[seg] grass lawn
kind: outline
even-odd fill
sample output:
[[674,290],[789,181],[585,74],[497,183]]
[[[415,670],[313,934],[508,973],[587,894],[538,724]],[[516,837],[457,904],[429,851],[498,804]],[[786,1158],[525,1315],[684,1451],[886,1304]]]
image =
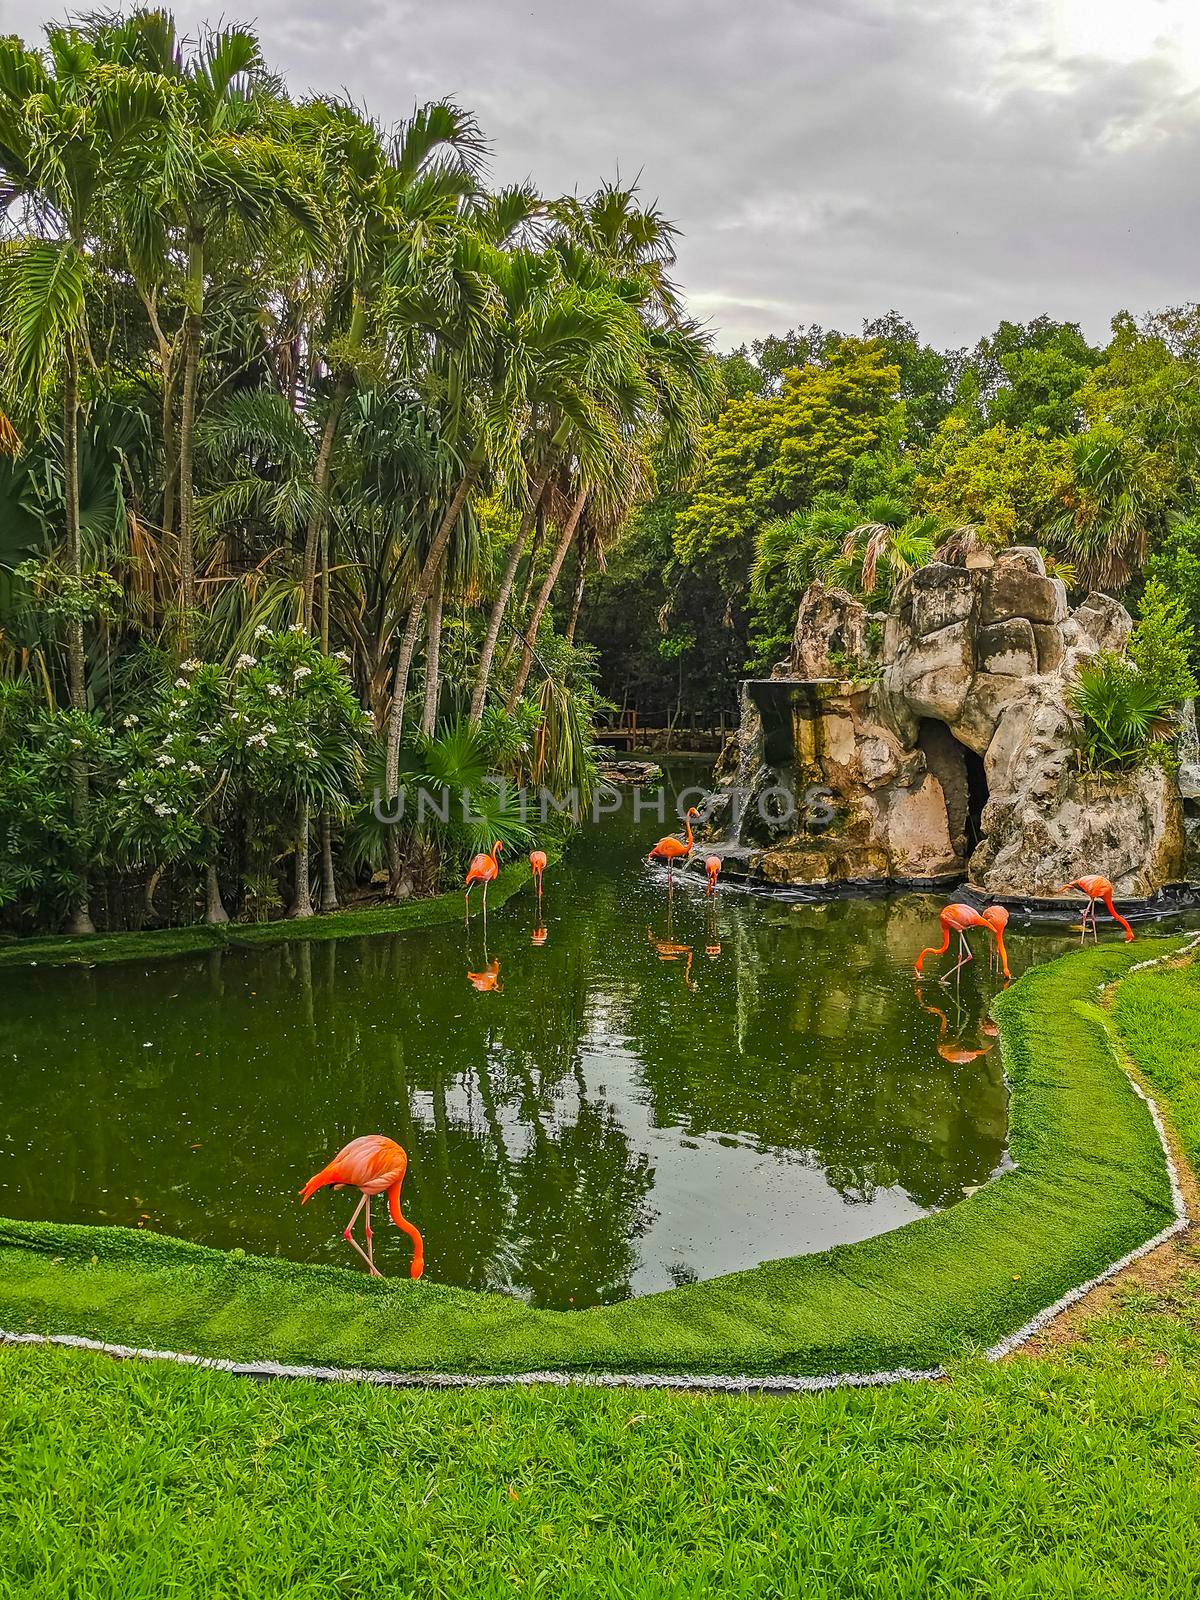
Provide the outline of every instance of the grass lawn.
[[[426,1394],[304,1382],[261,1384],[217,1374],[47,1349],[0,1349],[0,1571],[4,1596],[88,1600],[206,1597],[549,1596],[960,1597],[1186,1597],[1200,1587],[1200,1253],[1177,1246],[1178,1272],[1155,1289],[1128,1287],[1070,1343],[991,1366],[976,1357],[955,1364],[949,1382],[778,1399],[540,1389]],[[1134,974],[1114,992],[1112,1016],[1124,1047],[1183,1131],[1200,1087],[1200,982],[1191,968]]]
[[145,1600],[182,1596],[360,1600],[385,1596],[754,1596],[758,1597],[1119,1596],[1180,1600],[1200,1587],[1200,1276],[1175,1295],[1140,1299],[1089,1327],[1088,1341],[1045,1359],[966,1364],[949,1382],[776,1399],[550,1390],[418,1393],[304,1382],[269,1384],[64,1351],[0,1351],[0,1569],[12,1600]]

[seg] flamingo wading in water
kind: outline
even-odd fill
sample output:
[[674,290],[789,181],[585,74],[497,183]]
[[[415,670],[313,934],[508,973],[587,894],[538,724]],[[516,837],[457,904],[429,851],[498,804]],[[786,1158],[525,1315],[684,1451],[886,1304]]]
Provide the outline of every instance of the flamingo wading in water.
[[1098,901],[1104,904],[1108,912],[1125,930],[1125,942],[1132,942],[1135,937],[1133,929],[1128,922],[1116,909],[1113,903],[1113,883],[1102,875],[1086,875],[1061,886],[1058,892],[1062,893],[1069,889],[1078,888],[1087,896],[1087,903],[1081,919],[1081,944],[1085,939],[1090,913],[1091,929],[1094,940],[1098,941],[1095,906]]
[[547,854],[538,848],[530,852],[529,858],[534,884],[538,898],[541,899],[543,874],[547,864]]
[[983,927],[994,937],[1004,978],[1010,977],[1002,931],[967,904],[956,903],[947,906],[938,914],[943,933],[943,943],[939,946],[930,946],[921,951],[915,963],[915,971],[920,975],[925,957],[930,954],[944,954],[948,949],[952,932],[958,933],[960,960],[939,980],[945,983],[968,962],[974,959],[966,937],[967,929]]
[[697,807],[691,807],[687,810],[684,820],[686,840],[682,841],[673,836],[666,836],[656,843],[648,854],[647,861],[661,860],[666,862],[668,871],[668,887],[672,885],[672,871],[674,862],[690,855],[694,848],[694,841],[691,825],[691,819],[700,815]]
[[[300,1192],[301,1203],[305,1203],[321,1188],[331,1186],[335,1189],[346,1186],[359,1188],[362,1197],[343,1233],[344,1238],[366,1263],[372,1276],[382,1277],[373,1261],[370,1203],[373,1197],[386,1192],[392,1221],[412,1239],[415,1248],[409,1274],[414,1280],[421,1277],[424,1269],[423,1239],[418,1229],[403,1216],[400,1207],[401,1188],[407,1165],[406,1151],[386,1135],[373,1134],[358,1137],[351,1141],[322,1169],[312,1177]],[[365,1206],[366,1210],[365,1233],[367,1246],[365,1252],[353,1236],[354,1223]]]
[[707,879],[706,896],[711,897],[715,895],[718,876],[721,869],[721,858],[716,855],[711,855],[706,858],[704,863]]
[[487,885],[498,876],[500,853],[503,847],[502,841],[495,841],[491,854],[481,852],[472,859],[465,878],[465,894],[464,899],[466,920],[469,925],[469,895],[472,887],[477,883],[482,884],[483,911],[486,925]]
[[[985,908],[982,914],[983,918],[997,935],[1002,939],[1009,920],[1009,911],[1002,905],[993,905]],[[989,969],[996,964],[996,950],[989,946]]]

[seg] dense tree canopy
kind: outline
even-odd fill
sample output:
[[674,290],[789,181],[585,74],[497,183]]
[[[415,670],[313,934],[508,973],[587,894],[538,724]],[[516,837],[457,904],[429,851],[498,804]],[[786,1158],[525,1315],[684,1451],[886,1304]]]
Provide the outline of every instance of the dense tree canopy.
[[[292,98],[251,30],[227,25],[184,40],[166,12],[139,10],[48,29],[42,47],[0,39],[0,920],[19,928],[62,918],[76,931],[159,916],[246,914],[284,899],[294,915],[310,915],[310,846],[317,844],[321,908],[374,877],[403,895],[454,873],[482,830],[518,840],[520,821],[492,805],[478,824],[380,826],[370,803],[376,790],[394,803],[420,774],[462,793],[490,770],[563,789],[590,783],[595,652],[571,646],[587,576],[665,471],[681,483],[723,392],[719,367],[673,281],[674,228],[619,182],[561,199],[487,184],[485,137],[467,110],[439,101],[386,128],[342,100]],[[565,630],[555,604],[568,562],[573,586]]]
[[[620,622],[602,597],[586,626],[601,651],[602,687],[616,700],[654,681],[657,652],[672,633],[686,641],[681,704],[695,710],[734,703],[727,663],[740,657],[747,671],[762,673],[787,652],[799,592],[816,576],[845,585],[875,606],[884,605],[896,576],[929,558],[959,529],[995,546],[1035,544],[1079,595],[1100,586],[1136,608],[1146,574],[1158,575],[1200,621],[1196,516],[1200,443],[1200,307],[1188,304],[1147,316],[1116,315],[1107,344],[1091,345],[1078,326],[1041,316],[1025,324],[1006,322],[970,350],[937,351],[895,312],[867,321],[857,338],[812,326],[759,341],[722,358],[728,403],[702,437],[700,468],[691,485],[671,485],[635,524],[672,532],[658,587],[645,584],[646,541],[637,538],[617,550],[601,585],[625,596]],[[678,622],[706,590],[705,632]],[[642,581],[628,582],[636,562]]]

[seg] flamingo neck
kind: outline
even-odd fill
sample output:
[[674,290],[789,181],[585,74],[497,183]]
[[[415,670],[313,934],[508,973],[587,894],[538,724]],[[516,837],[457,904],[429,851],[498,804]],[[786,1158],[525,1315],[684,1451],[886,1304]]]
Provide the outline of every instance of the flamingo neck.
[[694,843],[689,814],[685,816],[686,845],[689,852],[694,848]]
[[1126,942],[1131,942],[1134,938],[1134,933],[1130,924],[1115,908],[1110,891],[1104,898],[1104,902],[1109,913],[1116,921],[1122,925],[1126,932]]

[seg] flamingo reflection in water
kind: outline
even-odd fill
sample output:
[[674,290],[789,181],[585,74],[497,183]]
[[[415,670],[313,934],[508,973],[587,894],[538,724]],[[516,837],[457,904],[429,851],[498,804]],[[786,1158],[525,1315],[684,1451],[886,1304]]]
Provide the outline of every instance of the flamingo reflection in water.
[[688,990],[694,990],[696,986],[691,974],[693,959],[693,945],[673,941],[673,915],[670,900],[668,903],[666,939],[659,939],[651,928],[647,928],[648,941],[653,947],[661,962],[685,960],[684,982]]
[[500,963],[497,957],[487,963],[482,971],[474,972],[468,970],[466,975],[469,984],[480,993],[503,992],[503,986],[499,980]]
[[721,943],[716,924],[715,907],[711,901],[707,904],[705,957],[714,960],[721,956]]
[[[964,1027],[968,1019],[964,1007],[955,1005],[955,1037],[948,1037],[951,1030],[950,1017],[939,1007],[926,1001],[918,985],[915,992],[918,1003],[924,1011],[938,1019],[939,1025],[936,1052],[947,1062],[954,1065],[963,1065],[980,1058],[990,1052],[994,1046],[994,1038],[983,1044],[973,1047],[966,1045],[961,1036]],[[980,1023],[980,1031],[986,1034],[988,1030],[986,1023]]]

